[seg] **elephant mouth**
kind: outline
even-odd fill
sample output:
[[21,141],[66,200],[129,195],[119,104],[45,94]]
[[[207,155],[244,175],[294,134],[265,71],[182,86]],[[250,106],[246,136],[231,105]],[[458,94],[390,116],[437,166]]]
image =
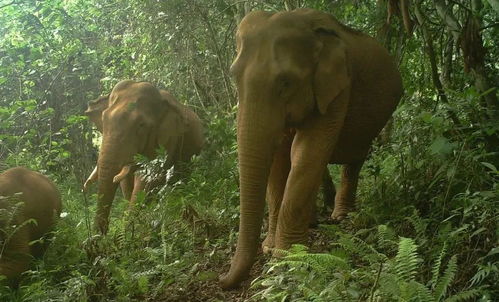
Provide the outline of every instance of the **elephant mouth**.
[[127,164],[123,166],[119,173],[113,178],[113,183],[118,184],[130,174],[135,172],[137,168],[137,166],[138,165],[130,163],[132,164]]

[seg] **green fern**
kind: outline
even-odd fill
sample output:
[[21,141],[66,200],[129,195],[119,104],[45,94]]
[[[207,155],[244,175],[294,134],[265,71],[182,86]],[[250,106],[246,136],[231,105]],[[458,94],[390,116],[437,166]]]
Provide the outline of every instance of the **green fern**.
[[377,236],[378,246],[385,249],[390,249],[396,246],[397,245],[396,243],[397,239],[392,229],[386,225],[379,225],[377,228]]
[[372,246],[367,243],[360,238],[356,237],[347,236],[343,235],[338,241],[341,247],[347,251],[358,255],[364,260],[372,264],[375,263],[384,262],[388,260],[387,256],[379,252]]
[[417,273],[418,266],[421,261],[418,256],[417,251],[418,246],[413,239],[401,237],[399,243],[398,251],[395,260],[395,267],[396,273],[400,279],[408,282],[414,280]]
[[417,209],[414,209],[413,214],[410,216],[406,218],[411,224],[413,227],[416,233],[416,238],[419,244],[422,245],[426,243],[427,241],[426,231],[427,229],[428,223],[422,219]]
[[335,268],[348,269],[348,264],[345,259],[334,255],[322,253],[308,253],[308,248],[302,245],[293,245],[292,249],[288,251],[282,250],[275,250],[284,255],[284,259],[273,265],[269,270],[270,271],[274,270],[274,268],[284,266],[297,267],[304,266],[309,267],[323,275],[327,275],[334,271]]
[[430,282],[430,283],[433,289],[436,285],[440,274],[442,260],[446,253],[447,249],[447,241],[445,241],[439,254],[432,268],[432,278]]
[[499,272],[499,266],[495,263],[488,263],[484,265],[478,265],[478,270],[476,274],[471,278],[471,286],[477,285],[481,283],[489,276],[494,272],[497,273]]
[[446,299],[445,302],[454,302],[469,301],[473,299],[474,302],[479,296],[483,295],[483,290],[480,288],[475,288],[469,290],[463,291]]
[[414,300],[424,302],[430,302],[437,301],[432,294],[432,292],[426,287],[422,284],[418,282],[414,281],[409,282],[409,283],[411,290],[409,296],[405,297],[407,301],[412,301]]
[[434,296],[435,296],[437,301],[444,297],[447,291],[450,284],[453,280],[457,271],[457,258],[454,254],[449,261],[446,269],[442,276],[438,280],[435,287]]

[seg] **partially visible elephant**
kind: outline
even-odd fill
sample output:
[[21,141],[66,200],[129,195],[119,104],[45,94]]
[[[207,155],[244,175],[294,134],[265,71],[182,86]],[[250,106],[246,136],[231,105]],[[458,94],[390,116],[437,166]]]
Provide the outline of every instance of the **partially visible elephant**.
[[337,193],[332,218],[340,221],[353,207],[359,172],[372,143],[395,109],[402,95],[402,81],[396,65],[385,48],[372,38],[338,22],[332,15],[311,9],[298,9],[293,11],[273,13],[260,11],[250,12],[240,23],[236,34],[237,56],[230,69],[238,90],[239,101],[237,121],[237,134],[240,180],[240,221],[237,247],[228,274],[221,278],[221,287],[226,288],[234,287],[247,277],[253,264],[258,247],[265,201],[269,202],[269,227],[267,237],[263,244],[264,250],[269,248],[286,249],[296,243],[306,243],[309,218],[327,163],[343,164],[341,187]]
[[7,170],[0,174],[0,275],[6,276],[9,281],[16,280],[20,274],[28,269],[32,256],[38,257],[42,255],[46,245],[39,240],[52,229],[61,211],[61,197],[56,187],[48,178],[41,174],[22,167],[15,167]]
[[[135,168],[134,161],[134,156],[140,154],[152,159],[157,156],[157,150],[162,146],[167,154],[165,169],[183,162],[188,162],[195,155],[199,154],[204,144],[203,130],[200,119],[191,109],[180,103],[165,90],[159,90],[150,83],[125,80],[118,83],[111,92],[108,99],[108,106],[102,113],[102,123],[103,137],[97,165],[98,196],[95,228],[103,234],[107,233],[110,209],[118,183],[133,174]],[[137,193],[147,187],[144,179],[139,175],[135,175],[131,197],[132,204]]]

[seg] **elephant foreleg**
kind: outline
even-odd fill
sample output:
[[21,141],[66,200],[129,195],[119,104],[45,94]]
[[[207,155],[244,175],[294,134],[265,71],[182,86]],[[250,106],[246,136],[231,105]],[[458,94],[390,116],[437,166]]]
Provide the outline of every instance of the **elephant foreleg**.
[[354,209],[356,189],[357,189],[359,175],[363,162],[356,162],[358,163],[347,164],[343,165],[341,179],[341,186],[340,190],[336,196],[335,201],[334,210],[331,216],[332,219],[336,221],[340,221],[344,219],[350,211]]
[[289,174],[291,164],[290,161],[290,150],[293,138],[293,135],[286,135],[280,147],[275,152],[268,180],[266,195],[266,199],[268,203],[269,209],[268,230],[266,238],[262,244],[263,251],[268,252],[270,248],[274,248],[274,241],[278,217],[283,197],[287,179]]
[[288,249],[292,244],[299,243],[306,243],[308,238],[307,233],[312,209],[316,200],[318,190],[327,165],[337,140],[338,135],[344,119],[338,115],[335,119],[321,119],[317,120],[307,128],[297,131],[291,150],[291,168],[286,185],[281,208],[279,214],[275,238],[275,247],[281,249]]

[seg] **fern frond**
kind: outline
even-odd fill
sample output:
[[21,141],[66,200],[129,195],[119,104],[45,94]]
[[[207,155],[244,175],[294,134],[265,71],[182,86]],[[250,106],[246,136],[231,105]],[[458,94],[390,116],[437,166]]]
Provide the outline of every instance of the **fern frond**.
[[386,225],[379,225],[377,228],[377,237],[378,245],[382,248],[391,248],[396,246],[396,237],[392,229],[390,228]]
[[485,265],[478,265],[478,270],[476,274],[471,278],[471,286],[477,285],[481,283],[484,280],[493,272],[499,272],[499,268],[497,264],[493,263],[488,263]]
[[269,272],[274,270],[279,267],[286,266],[293,268],[302,267],[306,267],[323,275],[331,274],[337,268],[347,269],[349,267],[347,261],[340,257],[334,255],[323,253],[308,253],[306,249],[301,249],[295,247],[288,251],[275,250],[284,254],[284,258],[280,260],[269,268]]
[[397,274],[401,280],[410,281],[415,280],[415,276],[417,272],[417,268],[420,262],[417,252],[418,247],[414,240],[410,238],[401,237],[399,243],[398,250],[397,254],[395,258],[395,269]]
[[432,278],[430,282],[430,283],[433,289],[436,285],[439,280],[441,265],[442,260],[445,255],[447,251],[447,241],[445,241],[439,254],[432,268]]
[[318,271],[325,273],[331,272],[335,268],[339,267],[344,269],[348,268],[348,264],[345,259],[329,254],[323,253],[318,253],[314,254],[292,254],[284,258],[291,260],[300,261],[308,265]]
[[409,217],[406,218],[411,224],[416,232],[416,237],[419,241],[423,242],[427,240],[425,232],[426,232],[427,226],[428,224],[421,217],[418,210],[414,208],[413,214]]
[[435,287],[434,295],[438,301],[445,296],[447,290],[450,284],[453,280],[457,271],[457,259],[456,255],[453,255],[449,261],[446,269],[442,276],[438,281]]
[[416,298],[415,301],[428,302],[439,301],[438,299],[436,300],[429,289],[427,287],[420,283],[415,281],[412,281],[409,283],[412,291],[412,295],[408,297],[410,301],[414,301],[414,298]]
[[338,241],[341,247],[350,252],[359,255],[362,259],[371,263],[375,263],[384,262],[388,260],[387,256],[379,252],[372,246],[367,243],[361,239],[356,237],[342,236]]
[[481,288],[475,288],[469,290],[463,291],[446,299],[445,302],[457,302],[473,300],[474,301],[483,293]]
[[[390,273],[382,273],[379,281],[379,285],[378,288],[375,293],[375,296],[383,297],[387,296],[392,297],[397,297],[401,295],[401,290],[398,277],[397,275]],[[378,299],[378,301],[384,301],[379,299]]]

